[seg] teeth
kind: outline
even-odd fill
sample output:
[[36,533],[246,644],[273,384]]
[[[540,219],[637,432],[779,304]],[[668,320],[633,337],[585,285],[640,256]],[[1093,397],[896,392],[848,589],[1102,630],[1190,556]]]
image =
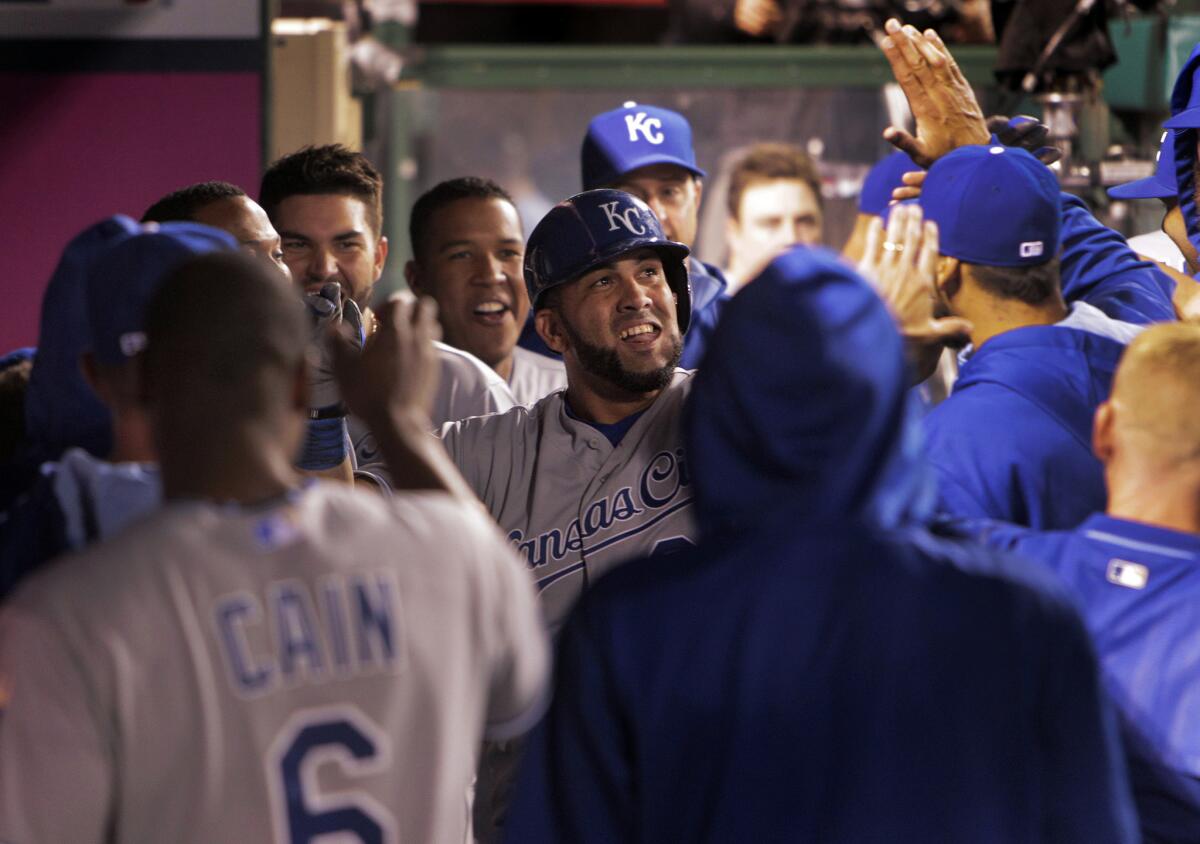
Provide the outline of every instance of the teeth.
[[620,339],[627,339],[638,335],[652,333],[657,330],[652,324],[646,324],[642,324],[626,329],[620,333]]
[[484,303],[479,305],[475,308],[474,312],[478,314],[494,314],[502,312],[508,308],[503,303],[494,301]]

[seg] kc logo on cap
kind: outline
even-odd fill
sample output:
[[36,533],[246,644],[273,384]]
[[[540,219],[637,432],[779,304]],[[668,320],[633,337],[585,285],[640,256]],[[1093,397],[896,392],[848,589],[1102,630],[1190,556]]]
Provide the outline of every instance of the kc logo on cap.
[[669,109],[628,101],[620,108],[597,115],[589,123],[581,151],[582,182],[585,190],[615,186],[622,176],[640,168],[656,165],[675,165],[702,179],[706,173],[697,166],[690,125],[683,115]]
[[646,141],[652,144],[662,144],[665,138],[661,131],[662,121],[655,117],[650,117],[642,110],[635,115],[625,115],[625,120],[629,135],[630,142],[637,142],[639,132]]

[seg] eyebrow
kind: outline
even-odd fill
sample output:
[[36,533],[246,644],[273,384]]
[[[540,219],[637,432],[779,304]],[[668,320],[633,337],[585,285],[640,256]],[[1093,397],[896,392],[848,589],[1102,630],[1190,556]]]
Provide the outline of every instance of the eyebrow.
[[[448,249],[463,246],[471,246],[476,245],[474,241],[465,239],[459,239],[440,244],[438,247],[439,252]],[[507,245],[517,244],[524,246],[524,240],[517,238],[504,238],[499,241],[500,244]]]

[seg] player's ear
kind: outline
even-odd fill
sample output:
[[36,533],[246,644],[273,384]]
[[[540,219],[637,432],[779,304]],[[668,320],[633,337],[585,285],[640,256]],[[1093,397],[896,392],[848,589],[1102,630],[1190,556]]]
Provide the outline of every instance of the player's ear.
[[938,260],[935,281],[935,285],[939,296],[947,305],[960,290],[962,282],[961,264],[958,259],[942,255]]
[[534,320],[537,333],[550,349],[562,355],[568,347],[568,341],[558,313],[552,308],[541,308],[535,313]]
[[377,242],[374,259],[374,276],[377,281],[380,278],[385,264],[389,247],[388,238],[382,235]]
[[1110,399],[1100,404],[1095,413],[1093,421],[1092,442],[1092,448],[1095,455],[1102,463],[1108,463],[1112,458],[1115,452],[1115,443],[1114,432],[1116,411]]
[[693,176],[693,180],[695,185],[696,197],[696,205],[699,206],[701,202],[703,193],[703,179],[697,176]]
[[406,282],[415,295],[419,297],[423,295],[430,295],[430,291],[427,290],[423,284],[419,267],[415,259],[411,259],[405,263],[404,273]]

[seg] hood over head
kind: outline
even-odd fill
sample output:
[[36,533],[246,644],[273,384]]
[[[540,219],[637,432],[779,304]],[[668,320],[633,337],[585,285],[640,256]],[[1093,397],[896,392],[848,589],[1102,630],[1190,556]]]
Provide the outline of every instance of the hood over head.
[[1172,117],[1163,124],[1165,129],[1174,130],[1174,178],[1181,212],[1185,221],[1188,237],[1193,246],[1200,252],[1200,213],[1197,209],[1195,171],[1197,131],[1200,126],[1200,85],[1196,84],[1200,75],[1200,44],[1196,44],[1176,79],[1170,101]]
[[836,518],[857,518],[888,526],[928,516],[933,490],[921,463],[917,405],[908,392],[902,343],[889,312],[868,283],[829,250],[796,247],[777,258],[727,304],[698,371],[683,421],[700,523],[706,533],[743,529],[783,507],[793,511],[800,523]]

